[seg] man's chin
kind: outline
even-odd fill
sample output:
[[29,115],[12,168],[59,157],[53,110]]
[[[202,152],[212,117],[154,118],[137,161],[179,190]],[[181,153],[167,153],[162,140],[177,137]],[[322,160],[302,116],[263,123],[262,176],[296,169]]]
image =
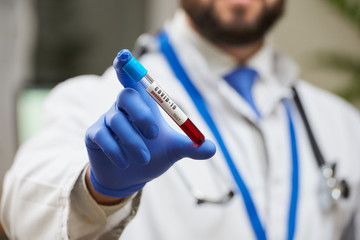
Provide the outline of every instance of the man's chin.
[[238,5],[245,6],[253,3],[258,1],[260,0],[224,0],[222,1],[227,2],[234,5]]
[[[277,4],[268,8],[268,9],[259,10],[260,13],[256,14],[259,8],[264,7],[262,0],[223,0],[215,1],[213,5],[202,6],[201,4],[195,5],[189,3],[198,3],[197,1],[185,0],[182,2],[185,10],[200,33],[206,37],[211,41],[218,44],[237,45],[249,45],[263,38],[276,21],[282,14],[284,0],[278,0]],[[230,4],[238,4],[237,7],[230,8]],[[247,6],[239,6],[242,4],[252,4]]]

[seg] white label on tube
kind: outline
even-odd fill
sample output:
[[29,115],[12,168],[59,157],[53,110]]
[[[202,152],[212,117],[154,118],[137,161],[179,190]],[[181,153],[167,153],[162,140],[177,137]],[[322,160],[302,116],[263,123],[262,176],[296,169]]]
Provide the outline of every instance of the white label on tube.
[[150,94],[150,95],[165,111],[180,127],[188,118],[185,114],[175,103],[168,95],[163,89],[154,82],[145,90]]

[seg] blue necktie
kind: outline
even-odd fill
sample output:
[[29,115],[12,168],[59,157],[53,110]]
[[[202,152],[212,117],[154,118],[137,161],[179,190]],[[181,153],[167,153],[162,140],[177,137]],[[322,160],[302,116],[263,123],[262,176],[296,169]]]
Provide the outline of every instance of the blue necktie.
[[248,67],[241,67],[236,69],[228,74],[224,76],[224,78],[228,84],[234,88],[246,101],[250,106],[256,114],[259,119],[261,116],[255,104],[252,94],[252,88],[256,80],[258,75],[256,71]]

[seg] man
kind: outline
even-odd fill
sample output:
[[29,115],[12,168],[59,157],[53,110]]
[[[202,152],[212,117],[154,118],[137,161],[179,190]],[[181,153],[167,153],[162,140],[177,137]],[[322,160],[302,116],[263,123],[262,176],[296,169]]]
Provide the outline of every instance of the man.
[[[154,78],[186,113],[208,139],[201,146],[197,146],[184,136],[174,123],[164,117],[155,104],[138,83],[133,83],[123,70],[132,55],[124,50],[114,60],[115,71],[111,68],[102,76],[81,76],[61,84],[53,91],[47,102],[47,125],[43,132],[22,147],[13,166],[7,174],[2,203],[2,222],[9,237],[13,239],[118,239],[159,239],[339,239],[344,229],[349,225],[358,205],[360,178],[358,174],[360,151],[354,144],[360,141],[360,123],[358,113],[338,98],[298,80],[296,68],[290,60],[272,48],[266,40],[266,33],[281,15],[285,2],[281,0],[182,0],[182,8],[159,36],[145,47],[146,53],[139,58]],[[317,140],[326,160],[338,162],[336,176],[341,179],[346,178],[351,192],[349,197],[327,205],[320,201],[319,189],[324,184],[298,109],[294,104],[292,86],[297,88]],[[181,158],[210,159],[203,161],[194,161]],[[121,89],[115,74],[125,87]],[[202,204],[197,206],[194,194]]]

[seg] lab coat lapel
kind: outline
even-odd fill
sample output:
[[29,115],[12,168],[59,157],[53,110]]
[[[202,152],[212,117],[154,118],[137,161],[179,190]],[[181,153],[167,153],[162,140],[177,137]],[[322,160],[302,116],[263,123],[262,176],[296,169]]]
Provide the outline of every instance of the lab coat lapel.
[[288,98],[292,98],[291,86],[295,85],[298,80],[298,67],[294,62],[284,55],[274,50],[272,55],[273,61],[272,60],[273,67],[271,75],[264,76],[260,75],[260,78],[266,78],[254,86],[254,97],[255,101],[258,105],[259,110],[263,118],[265,118],[272,114],[276,109],[283,99]]

